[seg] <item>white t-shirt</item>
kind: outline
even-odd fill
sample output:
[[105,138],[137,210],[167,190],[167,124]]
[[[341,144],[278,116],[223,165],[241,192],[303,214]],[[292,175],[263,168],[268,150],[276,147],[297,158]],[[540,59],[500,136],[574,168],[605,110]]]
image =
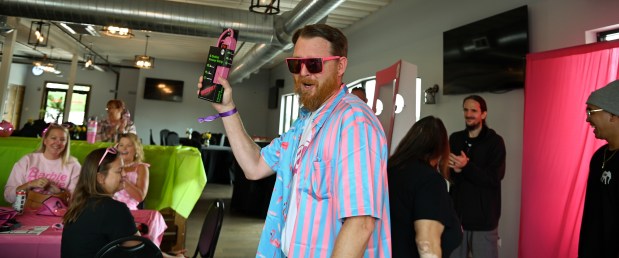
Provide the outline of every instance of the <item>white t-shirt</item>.
[[[292,187],[292,191],[290,195],[289,207],[284,227],[282,231],[281,242],[282,243],[281,248],[284,253],[287,257],[289,252],[293,233],[296,222],[297,217],[297,203],[299,179],[298,173],[294,173],[292,180],[293,184]],[[304,148],[306,149],[311,141],[311,131],[312,122],[314,118],[318,111],[315,111],[309,115],[309,119],[305,122],[303,133],[301,137],[299,147],[298,147],[295,159],[295,166],[300,159]],[[294,167],[295,172],[298,168]]]

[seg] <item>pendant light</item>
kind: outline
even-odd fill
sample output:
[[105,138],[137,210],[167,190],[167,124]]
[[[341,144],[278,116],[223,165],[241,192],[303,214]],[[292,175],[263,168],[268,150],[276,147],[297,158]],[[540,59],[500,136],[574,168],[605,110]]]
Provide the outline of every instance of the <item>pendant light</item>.
[[149,56],[147,55],[147,51],[149,39],[150,35],[146,35],[146,43],[145,48],[144,55],[135,55],[134,64],[135,67],[142,69],[150,69],[154,67],[154,61],[155,61],[154,57]]

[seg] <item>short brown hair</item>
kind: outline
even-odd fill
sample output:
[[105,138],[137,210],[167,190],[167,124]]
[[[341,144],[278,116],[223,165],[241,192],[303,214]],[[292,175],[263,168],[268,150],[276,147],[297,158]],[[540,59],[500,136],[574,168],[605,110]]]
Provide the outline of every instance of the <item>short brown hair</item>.
[[295,45],[299,37],[308,38],[320,37],[330,42],[331,44],[331,49],[330,51],[332,55],[343,57],[347,57],[347,53],[348,45],[346,36],[338,29],[325,24],[311,24],[299,29],[294,33],[292,40]]
[[121,100],[117,99],[113,99],[108,101],[106,107],[109,107],[111,105],[117,108],[124,110],[125,108],[125,103]]

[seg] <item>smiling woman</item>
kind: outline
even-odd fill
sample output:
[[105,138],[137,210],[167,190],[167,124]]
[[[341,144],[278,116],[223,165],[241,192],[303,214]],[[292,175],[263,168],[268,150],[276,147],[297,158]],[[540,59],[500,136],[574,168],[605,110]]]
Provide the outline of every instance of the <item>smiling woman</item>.
[[[94,257],[97,252],[109,243],[118,239],[140,234],[136,226],[135,219],[125,204],[117,201],[112,198],[115,193],[124,188],[126,175],[124,162],[120,151],[114,147],[97,149],[91,152],[86,156],[77,187],[69,209],[63,218],[64,227],[61,240],[61,257]],[[125,243],[129,247],[137,244]],[[166,254],[161,254],[165,257],[170,257]]]
[[[115,148],[93,150],[86,158],[75,193],[68,210],[63,219],[65,226],[62,234],[61,249],[62,257],[93,257],[101,247],[115,239],[136,234],[138,232],[133,218],[125,205],[112,199],[112,195],[122,188],[125,174],[123,169],[122,162]],[[91,227],[96,224],[102,227]]]
[[12,203],[15,201],[16,191],[23,190],[29,191],[30,190],[46,194],[57,194],[65,190],[71,192],[75,189],[81,166],[75,157],[70,156],[70,140],[68,130],[60,125],[52,124],[46,130],[43,135],[41,144],[38,150],[21,158],[14,166],[5,187],[4,197],[7,202]]

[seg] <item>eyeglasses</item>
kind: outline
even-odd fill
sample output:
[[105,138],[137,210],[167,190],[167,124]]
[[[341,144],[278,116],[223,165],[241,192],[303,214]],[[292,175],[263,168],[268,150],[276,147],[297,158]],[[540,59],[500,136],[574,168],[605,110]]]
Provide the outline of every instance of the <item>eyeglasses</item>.
[[118,151],[115,145],[114,147],[108,147],[105,152],[103,156],[101,158],[98,164],[98,171],[101,164],[103,160],[104,160],[108,153],[111,154],[117,154],[118,152]]
[[302,65],[304,65],[310,73],[321,73],[323,69],[323,65],[325,61],[335,60],[340,58],[340,56],[328,56],[330,57],[308,58],[286,58],[286,63],[287,61],[288,68],[291,73],[296,74],[300,73],[302,69]]
[[605,110],[603,109],[596,109],[590,110],[592,109],[588,109],[586,110],[587,118],[589,118],[590,117],[592,113],[603,111]]

